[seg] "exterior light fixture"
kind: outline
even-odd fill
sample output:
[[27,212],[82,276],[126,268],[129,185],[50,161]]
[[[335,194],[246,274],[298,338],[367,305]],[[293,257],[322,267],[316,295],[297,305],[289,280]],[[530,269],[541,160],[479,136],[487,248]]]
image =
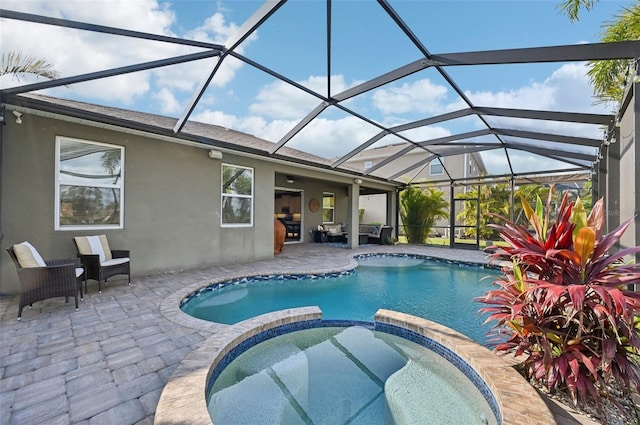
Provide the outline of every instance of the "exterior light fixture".
[[208,153],[209,158],[219,160],[223,158],[223,153],[217,150],[211,149]]
[[293,176],[288,176],[286,177],[286,181],[289,185],[290,184],[294,183],[294,179]]
[[22,113],[14,110],[13,113],[13,114],[15,117],[15,122],[18,124],[22,124],[22,119],[21,119],[23,115]]
[[354,181],[355,184],[362,184],[363,180],[362,182],[362,179],[359,178],[355,178]]

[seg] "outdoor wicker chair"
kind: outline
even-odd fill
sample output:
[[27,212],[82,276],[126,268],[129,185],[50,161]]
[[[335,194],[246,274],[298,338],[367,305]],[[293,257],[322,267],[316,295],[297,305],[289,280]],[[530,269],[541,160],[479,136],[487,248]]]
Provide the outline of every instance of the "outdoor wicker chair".
[[18,315],[18,320],[21,320],[23,307],[27,305],[31,308],[33,302],[64,296],[67,303],[69,297],[74,297],[76,310],[78,310],[78,292],[82,300],[82,281],[85,276],[84,271],[78,259],[66,259],[44,260],[33,246],[28,242],[23,242],[7,249],[16,267],[20,285],[20,297]]
[[[96,236],[82,236],[73,238],[77,250],[78,256],[86,271],[86,280],[90,279],[98,281],[98,291],[101,292],[101,285],[103,281],[106,286],[108,278],[117,275],[128,275],[128,285],[131,285],[130,262],[130,250],[111,250],[105,235],[98,235]],[[85,282],[85,294],[86,292],[86,281]]]

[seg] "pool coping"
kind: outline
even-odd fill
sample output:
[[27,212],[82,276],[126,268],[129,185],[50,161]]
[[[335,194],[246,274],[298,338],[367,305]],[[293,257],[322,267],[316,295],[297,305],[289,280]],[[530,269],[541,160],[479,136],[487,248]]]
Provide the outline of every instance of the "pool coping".
[[[255,317],[231,326],[226,325],[218,333],[204,341],[200,347],[189,354],[178,366],[163,389],[156,410],[154,424],[159,425],[193,424],[212,425],[205,396],[208,379],[218,363],[236,346],[246,340],[262,332],[278,327],[303,321],[316,321],[322,319],[322,312],[319,307],[312,306],[278,311]],[[474,369],[492,391],[502,416],[502,425],[515,425],[525,423],[531,425],[547,425],[556,423],[555,419],[544,401],[533,387],[510,365],[485,347],[458,332],[437,323],[428,320],[398,312],[380,309],[375,315],[375,322],[406,329],[443,345],[453,352]]]

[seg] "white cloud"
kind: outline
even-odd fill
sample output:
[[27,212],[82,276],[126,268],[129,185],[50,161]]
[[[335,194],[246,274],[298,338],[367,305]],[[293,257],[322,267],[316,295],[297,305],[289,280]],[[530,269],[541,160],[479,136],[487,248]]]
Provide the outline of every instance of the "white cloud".
[[[43,59],[53,64],[63,77],[71,76],[192,53],[201,50],[177,45],[31,23],[3,18],[0,30],[3,52],[14,50]],[[169,36],[178,36],[218,43],[227,39],[239,27],[234,23],[227,23],[219,12],[209,17],[203,17],[202,25],[177,35],[171,30],[176,23],[176,15],[169,3],[160,3],[154,0],[55,1],[20,1],[4,0],[3,8],[30,13]],[[190,95],[200,81],[206,77],[214,58],[158,69],[127,74],[53,90],[51,94],[65,97],[76,96],[99,103],[103,101],[120,102],[128,105],[148,94],[163,91],[172,91],[175,98],[181,93]],[[230,57],[221,67],[212,84],[222,86],[232,80],[235,73],[242,63]],[[256,37],[244,42],[243,47]]]
[[322,118],[317,118],[293,139],[287,145],[287,146],[301,150],[328,158],[332,158],[342,156],[376,134],[379,130],[359,119],[354,117],[345,117],[345,118],[334,120],[329,120]]
[[475,105],[499,107],[544,110],[560,110],[577,112],[606,113],[606,106],[594,104],[595,99],[592,95],[592,90],[586,73],[588,69],[585,63],[572,63],[563,65],[542,82],[531,81],[528,85],[508,91],[495,92],[475,92],[469,91],[465,93]]
[[443,107],[442,102],[446,100],[447,89],[445,86],[433,84],[429,79],[423,79],[410,83],[404,83],[398,86],[383,87],[374,92],[372,98],[374,106],[380,111],[385,114],[400,114],[408,112],[429,113],[431,114],[442,111]]
[[[475,106],[484,106],[551,111],[562,111],[583,113],[606,114],[611,113],[607,105],[595,104],[591,86],[586,73],[588,69],[585,63],[573,63],[561,66],[542,82],[531,81],[528,85],[508,91],[494,92],[465,92]],[[492,117],[490,120],[499,126],[503,125],[542,132],[551,132],[569,135],[588,137],[601,137],[601,130],[596,126],[552,121],[500,118]]]
[[[249,106],[249,111],[256,114],[275,119],[300,119],[310,112],[320,104],[321,100],[285,82],[279,80],[260,89],[256,97],[256,101]],[[327,82],[327,78],[323,76],[312,76],[307,79],[298,83],[319,93],[326,93]],[[332,93],[337,93],[341,92],[349,88],[342,75],[336,75],[331,78]]]
[[161,89],[157,92],[152,95],[155,101],[159,106],[161,113],[167,115],[173,115],[181,112],[181,105],[170,90],[165,87]]
[[233,115],[227,114],[221,111],[215,111],[207,110],[202,112],[194,113],[190,119],[199,122],[212,124],[228,128],[238,129],[239,131],[238,125],[242,124],[238,118]]

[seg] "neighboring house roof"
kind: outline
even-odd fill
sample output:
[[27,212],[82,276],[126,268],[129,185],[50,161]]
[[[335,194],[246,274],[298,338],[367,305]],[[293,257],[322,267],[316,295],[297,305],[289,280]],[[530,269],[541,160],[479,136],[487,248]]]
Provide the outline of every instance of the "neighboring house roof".
[[[383,175],[389,172],[382,168],[377,171],[374,167],[389,158],[397,154],[407,148],[407,144],[397,143],[377,147],[365,150],[359,153],[345,162],[345,164],[350,164],[362,171],[368,174],[370,169],[364,169],[363,164],[371,160],[374,172],[369,175]],[[405,167],[417,161],[422,161],[424,167],[439,157],[416,147],[412,150],[403,154],[403,163]],[[458,157],[461,161],[466,153],[472,157],[478,168],[477,175],[485,175],[487,170],[481,157],[477,152],[461,152],[450,156],[451,157]],[[416,176],[420,175],[420,171],[414,169],[409,171],[398,179],[405,181],[412,176]],[[445,170],[448,164],[443,160]],[[390,162],[387,166],[394,166]],[[445,158],[444,154],[441,158]]]

